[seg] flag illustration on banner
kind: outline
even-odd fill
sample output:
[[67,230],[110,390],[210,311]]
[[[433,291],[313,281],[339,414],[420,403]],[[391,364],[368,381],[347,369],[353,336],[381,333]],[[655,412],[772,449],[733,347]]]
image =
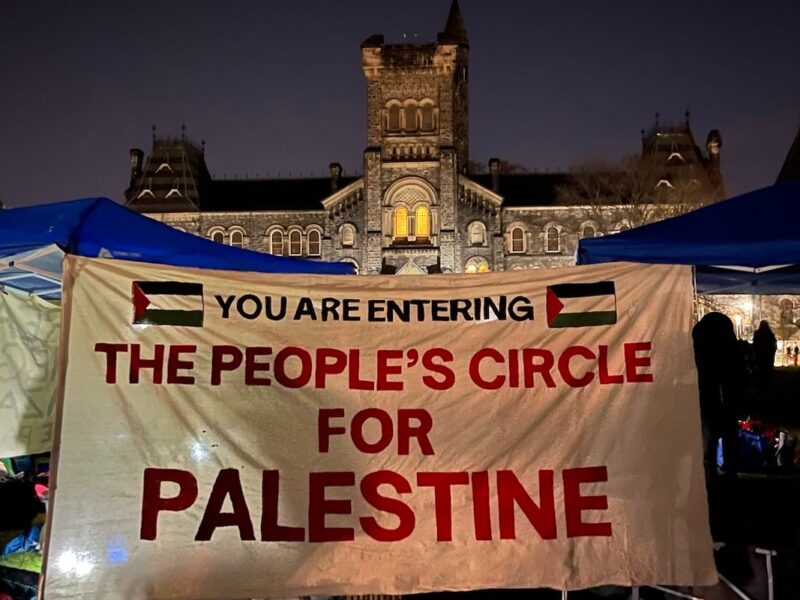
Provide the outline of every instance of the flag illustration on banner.
[[583,327],[615,324],[617,320],[616,307],[615,285],[613,281],[604,281],[593,283],[579,283],[559,284],[547,287],[546,296],[546,310],[548,326],[552,328]]
[[133,324],[167,325],[171,326],[202,327],[204,311],[203,300],[203,285],[199,283],[174,282],[134,281],[132,284]]

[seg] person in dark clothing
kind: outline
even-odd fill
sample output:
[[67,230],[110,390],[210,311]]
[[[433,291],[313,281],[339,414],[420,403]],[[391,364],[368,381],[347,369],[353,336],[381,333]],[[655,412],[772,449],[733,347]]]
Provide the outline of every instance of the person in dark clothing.
[[729,475],[737,472],[738,423],[746,392],[747,374],[740,346],[736,337],[732,321],[723,313],[713,312],[704,316],[694,327],[692,333],[697,368],[706,471],[707,480],[716,475],[716,455],[717,441],[722,438],[723,462],[722,468]]
[[753,336],[754,366],[756,382],[760,401],[765,402],[769,397],[775,356],[777,349],[777,340],[767,321],[762,320],[759,325]]

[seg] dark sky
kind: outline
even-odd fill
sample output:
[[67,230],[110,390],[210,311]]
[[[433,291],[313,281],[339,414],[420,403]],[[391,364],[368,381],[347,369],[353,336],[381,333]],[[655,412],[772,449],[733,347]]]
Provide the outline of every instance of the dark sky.
[[[322,174],[332,160],[342,162],[347,173],[359,172],[365,141],[365,90],[358,45],[371,33],[384,33],[390,41],[432,41],[445,22],[450,0],[230,1],[0,1],[0,200],[12,206],[99,195],[120,200],[128,178],[128,148],[140,147],[149,152],[152,123],[161,134],[178,133],[183,122],[190,138],[206,140],[209,169],[218,177]],[[800,122],[800,1],[596,1],[462,0],[461,5],[471,42],[471,159],[483,161],[494,155],[539,171],[562,169],[588,159],[612,160],[640,149],[640,128],[650,126],[658,109],[664,121],[681,121],[688,105],[697,142],[703,146],[709,128],[719,128],[723,138],[722,165],[732,194],[772,184]]]

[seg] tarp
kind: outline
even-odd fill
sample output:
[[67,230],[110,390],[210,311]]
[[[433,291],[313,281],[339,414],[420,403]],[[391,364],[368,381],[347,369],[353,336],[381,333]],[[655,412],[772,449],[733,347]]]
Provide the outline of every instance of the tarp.
[[683,266],[618,264],[509,273],[356,277],[231,273],[67,256],[65,270],[63,349],[60,360],[59,432],[45,590],[45,600],[159,598],[177,600],[405,593],[503,587],[577,589],[599,585],[705,585],[716,581],[704,486],[698,394],[691,342],[691,268]]
[[27,295],[11,288],[0,292],[0,457],[13,457],[49,451],[51,447],[53,421],[55,409],[56,374],[60,317],[60,307],[35,296]]
[[[580,240],[577,253],[577,264],[592,264],[619,261],[650,263],[696,265],[698,292],[765,294],[770,293],[800,293],[800,272],[796,269],[782,269],[791,265],[800,265],[800,228],[797,217],[797,208],[800,203],[800,182],[790,181],[773,185],[672,218],[608,236]],[[743,267],[734,270],[727,267]]]
[[[152,263],[236,271],[291,273],[350,274],[354,267],[348,263],[330,263],[275,256],[224,245],[190,234],[178,231],[164,224],[139,214],[106,198],[92,198],[80,200],[12,209],[0,210],[0,266],[20,270],[22,262],[16,259],[27,257],[45,247],[55,246],[65,253],[89,257],[103,257]],[[26,289],[21,272],[0,272],[0,282]]]

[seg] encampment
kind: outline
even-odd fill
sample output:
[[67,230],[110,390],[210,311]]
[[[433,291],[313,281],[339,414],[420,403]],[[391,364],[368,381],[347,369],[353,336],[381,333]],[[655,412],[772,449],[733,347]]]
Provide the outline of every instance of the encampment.
[[220,244],[180,231],[121,206],[106,198],[90,198],[0,211],[0,282],[44,298],[57,298],[60,294],[61,259],[65,253],[89,257],[102,257],[151,263],[225,270],[277,273],[351,274],[354,268],[349,262],[329,263],[276,256]]
[[672,218],[608,236],[581,240],[577,252],[577,264],[592,264],[620,261],[646,263],[695,265],[696,273],[696,291],[702,294],[800,294],[800,229],[797,218],[797,206],[800,201],[800,182],[788,181],[764,188]]

